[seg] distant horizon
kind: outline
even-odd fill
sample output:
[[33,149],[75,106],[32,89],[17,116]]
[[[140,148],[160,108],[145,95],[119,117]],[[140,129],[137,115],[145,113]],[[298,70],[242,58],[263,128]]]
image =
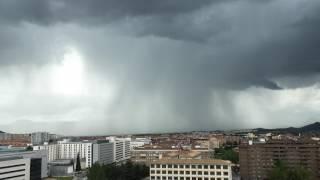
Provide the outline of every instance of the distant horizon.
[[[197,132],[220,132],[239,131],[252,130],[259,129],[263,129],[272,130],[277,129],[296,128],[301,128],[306,126],[320,123],[320,121],[316,121],[312,123],[308,123],[302,126],[286,126],[271,128],[261,128],[261,127],[238,129],[220,130],[196,130],[184,131],[180,131],[156,132],[135,133],[129,134],[122,133],[116,134],[106,134],[98,135],[100,134],[94,135],[66,135],[64,136],[76,137],[84,137],[89,136],[87,137],[102,136],[117,136],[136,135],[145,135],[164,134],[173,134],[177,133],[179,134]],[[15,134],[30,134],[36,132],[47,132],[51,134],[54,134],[63,136],[65,135],[63,134],[58,134],[53,132],[45,131],[35,131],[27,133],[16,133],[6,132],[0,129],[0,131],[4,133]]]

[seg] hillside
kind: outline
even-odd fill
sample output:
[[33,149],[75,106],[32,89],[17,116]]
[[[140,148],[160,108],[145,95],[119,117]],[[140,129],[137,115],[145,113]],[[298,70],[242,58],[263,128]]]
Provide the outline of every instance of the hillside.
[[256,132],[260,134],[265,133],[271,132],[276,133],[291,133],[295,134],[304,133],[320,133],[320,122],[316,122],[312,124],[311,124],[301,127],[297,128],[293,127],[285,128],[267,129],[261,128],[254,129]]

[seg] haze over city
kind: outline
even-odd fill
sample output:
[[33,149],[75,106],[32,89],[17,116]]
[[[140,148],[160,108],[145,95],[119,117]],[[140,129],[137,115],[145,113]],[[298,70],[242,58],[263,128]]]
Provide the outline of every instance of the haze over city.
[[38,0],[21,1],[17,0],[1,0],[0,8],[0,131],[16,133],[42,131],[68,135],[84,135],[212,130],[241,129],[261,127],[269,128],[295,126],[299,127],[319,120],[320,110],[319,72],[320,68],[320,40],[317,34],[320,30],[320,0],[268,0],[264,1],[242,0],[137,0],[133,1],[127,0],[58,0],[54,1]]

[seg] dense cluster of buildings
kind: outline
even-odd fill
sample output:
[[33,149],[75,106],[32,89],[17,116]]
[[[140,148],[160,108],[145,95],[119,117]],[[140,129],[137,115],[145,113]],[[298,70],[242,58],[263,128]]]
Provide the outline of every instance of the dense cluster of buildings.
[[109,138],[105,140],[85,141],[70,141],[69,139],[65,139],[61,141],[57,141],[57,143],[50,144],[46,143],[42,145],[33,146],[34,151],[40,150],[44,150],[47,152],[48,162],[59,160],[64,160],[68,159],[75,160],[79,154],[82,163],[82,167],[86,167],[86,168],[90,167],[95,163],[108,164],[113,163],[117,163],[126,160],[130,158],[130,141],[125,139],[113,138]]
[[[82,168],[90,168],[94,163],[105,164],[121,164],[130,159],[133,163],[146,164],[150,169],[150,180],[225,180],[238,179],[249,180],[268,179],[268,176],[277,161],[283,161],[291,168],[300,166],[308,170],[311,174],[311,179],[320,179],[320,138],[315,136],[304,136],[288,134],[274,134],[270,133],[260,134],[253,132],[240,132],[235,133],[217,133],[201,132],[166,134],[160,134],[133,136],[109,137],[104,136],[94,137],[72,137],[64,139],[58,136],[45,132],[38,132],[29,134],[14,134],[0,133],[0,143],[5,141],[14,142],[19,140],[28,141],[25,146],[32,146],[34,151],[27,151],[19,146],[14,147],[14,152],[2,151],[0,145],[0,179],[6,179],[10,178],[19,179],[31,179],[34,177],[61,176],[73,176],[78,155],[80,160]],[[217,159],[217,148],[223,149],[227,148],[239,155],[239,163],[232,161]]]

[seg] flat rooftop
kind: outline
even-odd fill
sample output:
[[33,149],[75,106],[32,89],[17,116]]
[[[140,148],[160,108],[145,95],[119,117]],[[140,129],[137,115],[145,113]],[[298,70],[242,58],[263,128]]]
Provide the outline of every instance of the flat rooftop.
[[160,159],[160,160],[152,162],[152,164],[197,164],[214,165],[229,165],[233,164],[229,161],[216,159]]

